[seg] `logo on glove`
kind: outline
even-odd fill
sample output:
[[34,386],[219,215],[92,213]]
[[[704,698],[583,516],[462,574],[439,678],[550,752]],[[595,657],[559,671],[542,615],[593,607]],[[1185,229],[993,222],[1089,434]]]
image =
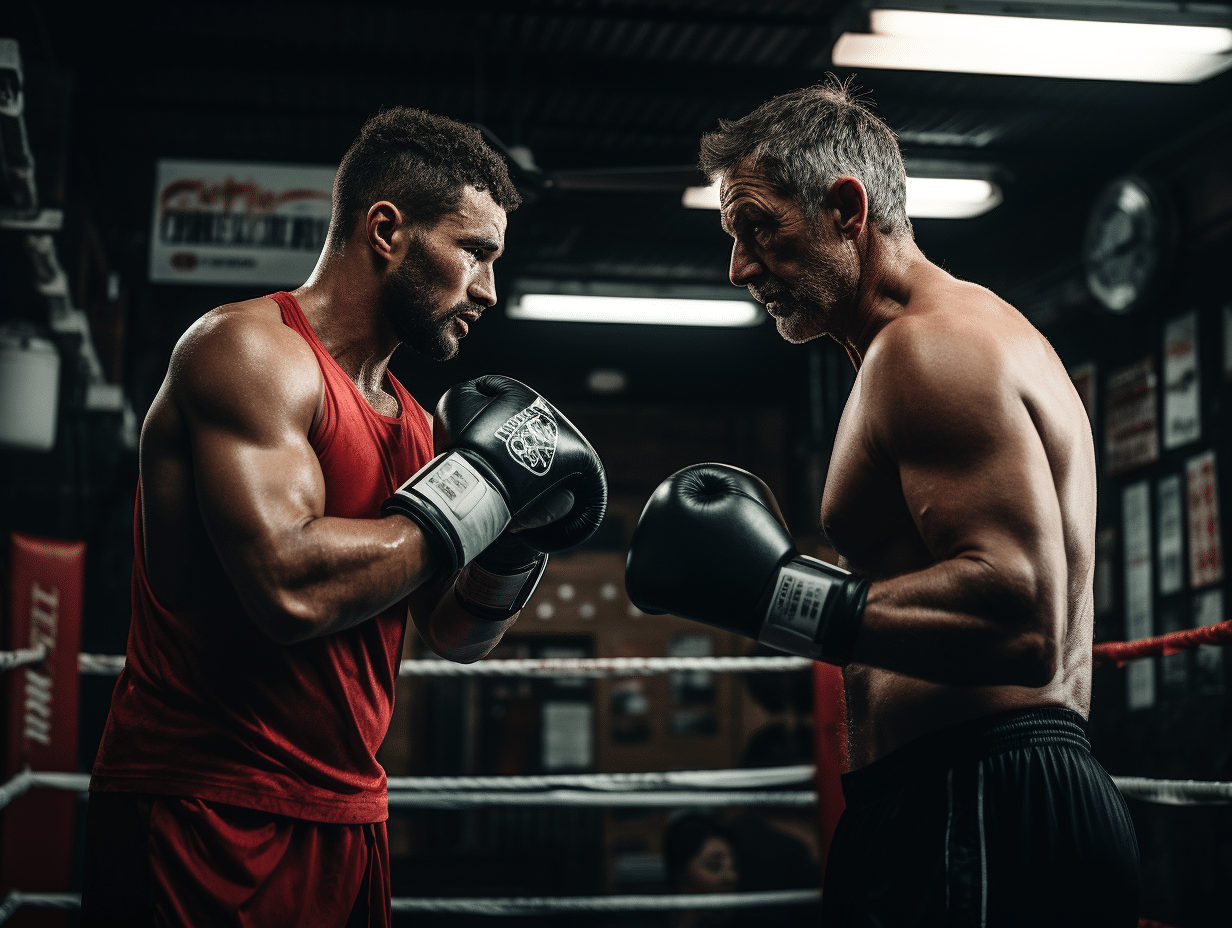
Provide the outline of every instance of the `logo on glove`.
[[551,409],[543,398],[539,397],[529,406],[508,419],[495,433],[496,437],[504,442],[511,456],[538,477],[546,475],[551,465],[557,443],[558,427]]

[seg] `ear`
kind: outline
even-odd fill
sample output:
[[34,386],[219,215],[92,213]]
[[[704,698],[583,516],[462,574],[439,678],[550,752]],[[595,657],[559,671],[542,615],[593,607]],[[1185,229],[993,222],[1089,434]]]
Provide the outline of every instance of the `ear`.
[[832,205],[837,211],[837,220],[840,232],[847,238],[855,240],[866,225],[867,219],[867,199],[866,192],[861,182],[855,177],[845,176],[839,178],[831,185],[830,196]]
[[386,199],[375,203],[370,207],[366,216],[364,227],[366,240],[369,246],[377,255],[386,260],[395,259],[400,237],[395,234],[403,228],[403,218],[398,208]]

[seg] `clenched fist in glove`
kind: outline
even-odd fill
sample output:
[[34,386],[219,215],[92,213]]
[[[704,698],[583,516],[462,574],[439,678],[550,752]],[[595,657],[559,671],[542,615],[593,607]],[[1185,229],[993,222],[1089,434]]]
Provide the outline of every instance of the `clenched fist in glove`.
[[505,544],[489,558],[498,569],[527,566],[509,563],[508,548],[518,551],[513,560],[525,560],[523,547],[542,553],[564,551],[586,540],[598,526],[606,510],[607,486],[603,466],[593,448],[560,412],[529,387],[509,377],[488,375],[452,387],[439,401],[434,418],[434,444],[437,456],[409,480],[383,505],[382,514],[400,513],[415,520],[438,553],[444,575],[464,567],[492,545],[512,524],[517,530],[518,545]]
[[862,617],[869,583],[841,569],[798,553],[771,492],[764,482],[746,471],[719,463],[688,466],[665,480],[649,499],[634,533],[626,565],[626,588],[633,604],[650,614],[671,613],[749,637],[789,653],[842,665],[849,662]]

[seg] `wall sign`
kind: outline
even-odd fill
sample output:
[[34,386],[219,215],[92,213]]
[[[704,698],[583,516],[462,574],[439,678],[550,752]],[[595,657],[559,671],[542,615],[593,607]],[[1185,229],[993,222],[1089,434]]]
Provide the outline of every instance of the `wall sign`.
[[[1221,696],[1225,693],[1224,654],[1224,647],[1216,645],[1202,645],[1197,648],[1195,658],[1198,690],[1201,695]],[[1224,621],[1222,593],[1221,589],[1213,589],[1196,595],[1194,599],[1194,626],[1211,625]]]
[[1164,332],[1164,412],[1163,438],[1164,448],[1169,450],[1200,439],[1201,432],[1200,409],[1200,381],[1196,346],[1197,336],[1197,313],[1190,312],[1167,322]]
[[150,280],[157,283],[209,284],[244,284],[291,287],[302,284],[314,268],[328,230],[335,167],[326,167],[162,159],[158,161],[153,209],[150,257]]
[[1180,591],[1184,584],[1183,544],[1182,491],[1181,478],[1178,473],[1160,479],[1157,484],[1158,545],[1159,559],[1159,593],[1166,595]]
[[[1153,598],[1150,523],[1150,493],[1148,481],[1139,481],[1124,488],[1122,498],[1122,520],[1124,529],[1125,639],[1129,641],[1150,637],[1153,633]],[[1129,710],[1148,708],[1155,703],[1154,658],[1132,661],[1127,667],[1127,701]]]
[[1159,455],[1159,443],[1157,413],[1157,378],[1153,356],[1148,356],[1138,362],[1111,372],[1108,380],[1106,397],[1107,409],[1105,419],[1105,458],[1108,475],[1116,475],[1156,461]]
[[1186,466],[1188,505],[1190,561],[1190,582],[1192,587],[1197,588],[1220,582],[1222,578],[1222,562],[1215,454],[1214,449],[1188,459]]

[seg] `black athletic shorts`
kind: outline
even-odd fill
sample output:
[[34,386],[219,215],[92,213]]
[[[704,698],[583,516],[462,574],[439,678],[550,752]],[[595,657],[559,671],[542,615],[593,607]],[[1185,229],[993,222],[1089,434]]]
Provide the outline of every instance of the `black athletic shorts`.
[[1092,755],[1077,714],[1064,708],[1038,708],[998,714],[933,732],[841,778],[846,803],[829,852],[822,899],[823,928],[908,928],[914,926],[957,928],[1044,928],[1136,927],[1139,902],[1139,854],[1133,826],[1121,794]]

